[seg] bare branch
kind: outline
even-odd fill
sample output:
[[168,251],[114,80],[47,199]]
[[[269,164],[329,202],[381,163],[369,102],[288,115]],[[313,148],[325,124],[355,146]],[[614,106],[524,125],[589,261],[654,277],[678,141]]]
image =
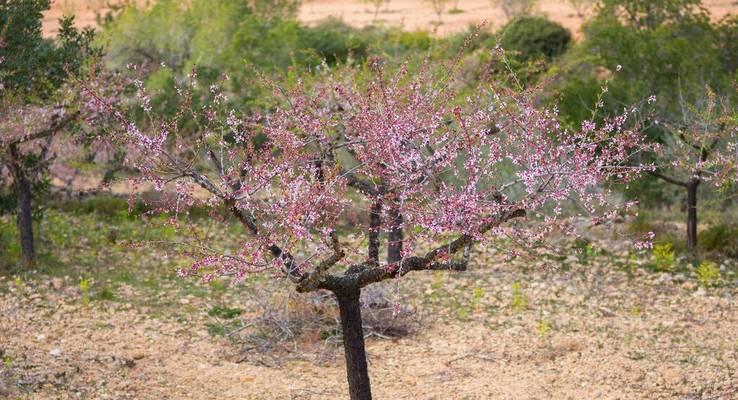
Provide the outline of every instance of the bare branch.
[[662,174],[655,171],[648,171],[649,174],[665,181],[672,184],[684,187],[687,187],[689,183],[675,179]]

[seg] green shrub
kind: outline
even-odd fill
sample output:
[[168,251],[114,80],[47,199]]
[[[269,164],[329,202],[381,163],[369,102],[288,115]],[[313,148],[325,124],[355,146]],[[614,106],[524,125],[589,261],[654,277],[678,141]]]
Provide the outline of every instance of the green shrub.
[[666,243],[662,244],[658,244],[654,245],[653,252],[653,259],[652,266],[658,271],[670,271],[674,269],[676,262],[676,258],[675,253],[673,247],[671,243]]
[[699,249],[703,252],[729,257],[738,258],[738,225],[718,224],[709,227],[709,228],[699,233],[699,239],[698,243]]
[[697,269],[698,280],[701,285],[705,287],[713,286],[719,281],[720,277],[720,271],[718,267],[715,263],[708,261],[703,261]]
[[368,46],[364,37],[354,28],[337,19],[329,19],[311,28],[306,28],[302,38],[302,47],[311,50],[318,56],[319,60],[324,60],[329,64],[334,64],[338,62],[347,60],[350,56],[361,59],[366,56]]
[[566,50],[572,39],[570,32],[559,24],[542,17],[524,16],[512,20],[502,27],[500,33],[500,44],[505,50],[515,52],[518,60],[525,62],[543,59],[550,60],[559,56]]

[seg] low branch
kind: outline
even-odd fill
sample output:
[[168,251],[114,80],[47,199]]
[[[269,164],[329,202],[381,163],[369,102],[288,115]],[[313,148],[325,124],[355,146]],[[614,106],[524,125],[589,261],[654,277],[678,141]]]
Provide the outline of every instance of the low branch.
[[[439,259],[448,257],[463,249],[468,249],[475,241],[472,235],[465,234],[452,241],[430,251],[421,257],[416,256],[406,257],[398,262],[382,267],[371,267],[364,265],[352,266],[343,276],[333,280],[322,282],[321,288],[333,290],[340,289],[344,286],[354,284],[361,288],[370,284],[393,278],[401,277],[412,271],[431,270],[446,270],[463,271],[467,268],[469,257],[468,252],[461,261],[438,261]],[[504,212],[501,217],[493,219],[479,228],[478,233],[483,234],[492,229],[511,219],[526,216],[526,211],[519,209]],[[342,286],[337,288],[333,285]]]
[[346,255],[342,248],[341,248],[337,233],[333,230],[330,235],[333,254],[319,263],[319,264],[298,283],[297,288],[297,292],[308,292],[317,290],[321,279],[329,269],[339,262]]
[[684,187],[688,187],[688,183],[667,176],[659,173],[655,171],[648,171],[649,174],[665,181],[672,184]]
[[12,140],[6,144],[10,146],[16,146],[22,143],[51,136],[63,128],[72,121],[76,119],[80,114],[78,110],[65,116],[58,120],[53,121],[49,127],[27,134]]

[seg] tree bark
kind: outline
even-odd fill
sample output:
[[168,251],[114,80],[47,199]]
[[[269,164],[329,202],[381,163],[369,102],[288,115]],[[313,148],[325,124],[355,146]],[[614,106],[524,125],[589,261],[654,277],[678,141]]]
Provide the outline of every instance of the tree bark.
[[336,293],[338,301],[343,335],[343,340],[350,397],[351,400],[371,400],[371,389],[368,371],[361,316],[360,297],[360,289],[357,289],[341,293]]
[[689,252],[693,254],[696,250],[697,242],[697,190],[700,183],[700,179],[692,179],[687,186],[687,211],[688,215],[687,222],[687,247]]
[[34,267],[36,260],[35,245],[33,232],[32,209],[32,194],[31,183],[23,169],[17,147],[11,144],[10,149],[11,162],[9,164],[15,185],[16,198],[18,209],[18,227],[20,235],[22,260],[26,267]]
[[398,262],[402,259],[403,239],[404,241],[402,224],[403,222],[403,218],[398,208],[394,207],[389,210],[390,228],[388,235],[388,245],[387,262],[390,264]]
[[380,245],[379,241],[379,237],[381,226],[381,214],[382,206],[381,202],[378,200],[372,204],[370,212],[369,234],[368,235],[369,240],[368,247],[368,258],[378,264],[379,258],[379,249]]

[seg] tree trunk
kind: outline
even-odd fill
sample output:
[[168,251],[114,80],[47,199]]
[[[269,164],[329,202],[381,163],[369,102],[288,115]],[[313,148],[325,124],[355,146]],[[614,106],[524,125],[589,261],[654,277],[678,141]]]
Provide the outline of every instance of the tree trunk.
[[692,179],[687,186],[687,210],[688,214],[687,227],[687,248],[690,253],[695,253],[697,244],[697,190],[701,180],[696,179]]
[[402,259],[403,239],[404,241],[402,224],[403,222],[403,218],[398,209],[394,207],[389,210],[390,228],[388,235],[388,245],[387,262],[392,263],[400,261]]
[[21,163],[19,154],[16,147],[11,145],[11,161],[9,164],[16,188],[16,197],[18,209],[18,227],[20,235],[22,258],[23,262],[26,267],[31,267],[35,265],[36,257],[32,222],[32,194],[31,183],[28,179]]
[[346,293],[336,294],[339,306],[347,373],[350,397],[351,400],[371,400],[371,390],[366,357],[360,306],[360,289]]
[[368,236],[369,240],[368,247],[368,258],[378,264],[379,258],[379,237],[381,226],[381,215],[382,205],[380,201],[377,201],[371,205],[370,216],[369,232]]

